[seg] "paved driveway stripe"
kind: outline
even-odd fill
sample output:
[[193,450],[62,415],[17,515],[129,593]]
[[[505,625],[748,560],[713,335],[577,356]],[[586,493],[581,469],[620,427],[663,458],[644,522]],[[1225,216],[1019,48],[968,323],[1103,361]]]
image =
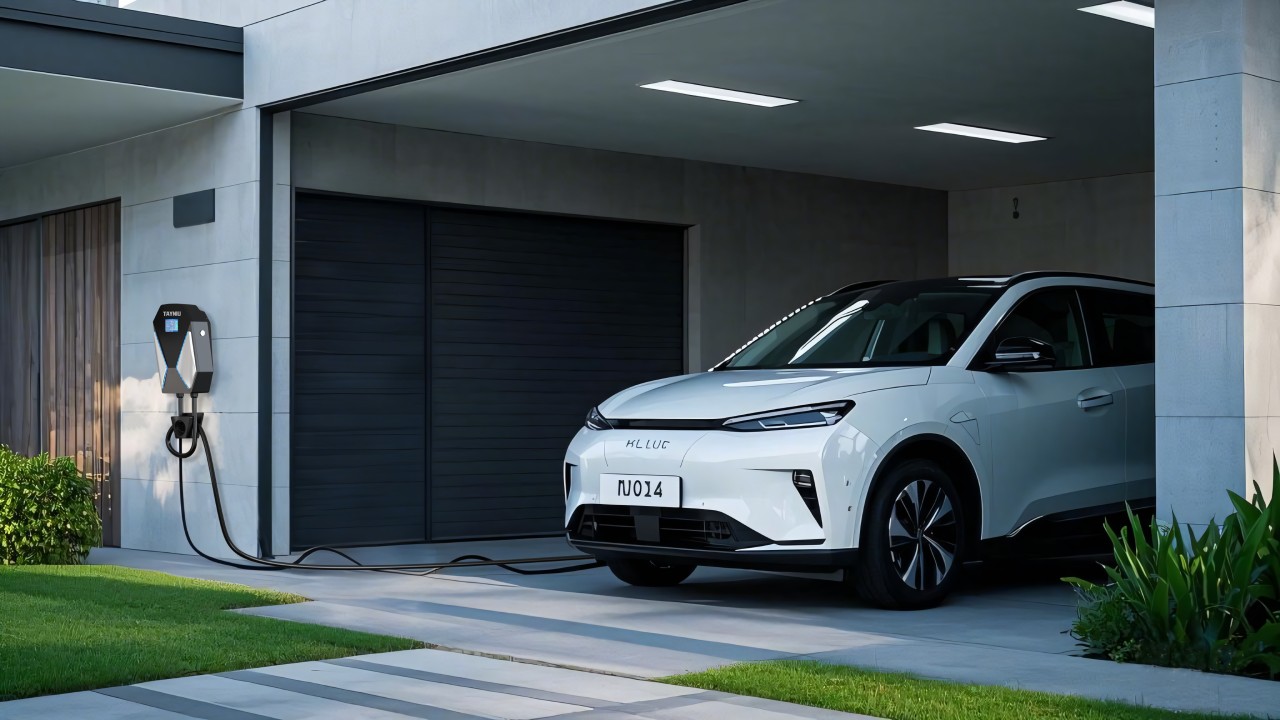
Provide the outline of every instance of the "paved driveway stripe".
[[270,717],[156,691],[133,686],[124,686],[97,690],[98,694],[104,695],[202,720],[275,720]]
[[[600,720],[617,716],[630,718],[641,717],[651,717],[650,713],[663,713],[716,702],[722,698],[723,694],[712,691],[706,691],[693,694],[648,700],[624,704],[620,704],[562,715],[555,720]],[[683,713],[671,717],[684,717]]]
[[432,613],[547,632],[555,632],[596,639],[613,641],[713,657],[738,662],[758,661],[786,657],[794,654],[748,646],[595,624],[423,601],[394,599],[375,599],[367,602],[343,603],[359,607],[389,610],[396,612]]
[[314,683],[253,671],[233,671],[220,675],[231,679],[266,686],[344,703],[430,720],[483,720],[482,716],[474,715],[434,706],[395,699]]
[[349,658],[324,661],[329,664],[437,683],[560,703],[595,708],[616,705],[605,701],[574,695],[467,678]]
[[12,701],[0,702],[0,720],[59,720],[64,718],[72,720],[190,720],[188,716],[158,708],[142,705],[93,691],[80,691],[61,695],[41,696]]

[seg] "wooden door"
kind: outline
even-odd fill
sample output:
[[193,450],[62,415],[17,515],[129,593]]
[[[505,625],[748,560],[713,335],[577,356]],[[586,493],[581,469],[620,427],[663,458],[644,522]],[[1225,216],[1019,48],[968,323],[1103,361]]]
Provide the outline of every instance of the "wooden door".
[[120,335],[120,207],[118,201],[43,217],[43,267],[41,369],[41,405],[44,413],[45,448],[53,455],[73,457],[79,467],[95,484],[105,546],[119,543],[120,439],[119,435]]

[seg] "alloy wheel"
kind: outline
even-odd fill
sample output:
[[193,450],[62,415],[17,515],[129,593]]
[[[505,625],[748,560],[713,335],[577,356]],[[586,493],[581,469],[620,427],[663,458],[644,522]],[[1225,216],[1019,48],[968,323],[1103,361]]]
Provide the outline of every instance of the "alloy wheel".
[[895,570],[906,585],[914,590],[928,590],[941,584],[951,571],[955,561],[958,548],[957,517],[951,500],[947,493],[939,484],[927,479],[916,479],[907,483],[898,494],[892,506],[888,528],[890,557]]

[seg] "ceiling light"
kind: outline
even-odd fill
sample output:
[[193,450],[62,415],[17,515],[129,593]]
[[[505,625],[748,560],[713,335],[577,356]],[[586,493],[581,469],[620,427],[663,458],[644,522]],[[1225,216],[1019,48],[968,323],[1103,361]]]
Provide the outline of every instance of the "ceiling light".
[[1120,0],[1099,5],[1081,8],[1079,10],[1085,12],[1144,26],[1150,28],[1155,28],[1155,7],[1150,7],[1126,0]]
[[959,135],[989,140],[1011,143],[1021,143],[1045,140],[1045,137],[1028,135],[970,126],[948,123],[915,127],[919,130]]
[[671,80],[667,80],[639,86],[644,88],[688,95],[765,107],[775,107],[797,103],[797,100],[786,99],[689,83]]

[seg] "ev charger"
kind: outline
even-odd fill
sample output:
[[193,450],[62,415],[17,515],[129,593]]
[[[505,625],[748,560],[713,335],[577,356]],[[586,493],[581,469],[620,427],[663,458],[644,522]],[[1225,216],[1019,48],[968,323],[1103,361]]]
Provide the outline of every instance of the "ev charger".
[[[179,397],[179,414],[171,417],[171,430],[176,439],[196,440],[202,415],[196,411],[196,397],[209,391],[213,375],[212,332],[208,316],[197,305],[183,304],[167,304],[160,307],[153,321],[156,356],[161,379],[161,392]],[[192,397],[192,408],[190,414],[184,411],[181,399],[184,395]]]
[[159,308],[153,322],[156,354],[161,377],[161,393],[180,395],[196,395],[209,392],[213,374],[212,336],[209,318],[198,306],[185,304],[166,304]]

